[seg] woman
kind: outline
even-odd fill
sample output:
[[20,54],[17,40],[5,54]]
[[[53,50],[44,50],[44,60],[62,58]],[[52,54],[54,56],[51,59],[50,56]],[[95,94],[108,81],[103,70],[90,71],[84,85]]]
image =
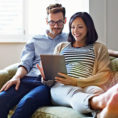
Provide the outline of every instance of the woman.
[[[73,15],[70,19],[69,26],[69,34],[68,41],[70,42],[65,42],[58,45],[55,50],[55,54],[59,54],[64,55],[66,63],[67,71],[68,74],[66,75],[62,73],[57,73],[63,78],[59,77],[55,77],[56,82],[54,86],[52,86],[51,91],[51,95],[53,104],[58,105],[69,106],[78,111],[82,113],[96,113],[94,114],[95,116],[98,111],[97,118],[117,118],[118,114],[116,111],[114,116],[113,117],[111,110],[109,111],[109,103],[112,103],[111,97],[112,89],[116,91],[118,87],[112,87],[109,91],[105,92],[107,89],[115,84],[116,80],[112,81],[111,80],[110,63],[109,57],[107,49],[103,44],[96,42],[98,38],[98,36],[92,19],[88,13],[84,12],[78,12]],[[108,104],[106,103],[111,100]],[[113,93],[112,96],[114,96]]]

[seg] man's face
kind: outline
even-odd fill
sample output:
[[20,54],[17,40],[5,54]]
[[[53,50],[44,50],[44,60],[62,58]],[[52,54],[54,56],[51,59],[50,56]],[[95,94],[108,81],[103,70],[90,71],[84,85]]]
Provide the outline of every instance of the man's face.
[[49,14],[47,19],[47,23],[49,26],[51,33],[56,36],[57,35],[61,33],[63,29],[64,25],[66,21],[64,20],[67,20],[63,17],[63,13],[61,12],[57,13],[51,13]]

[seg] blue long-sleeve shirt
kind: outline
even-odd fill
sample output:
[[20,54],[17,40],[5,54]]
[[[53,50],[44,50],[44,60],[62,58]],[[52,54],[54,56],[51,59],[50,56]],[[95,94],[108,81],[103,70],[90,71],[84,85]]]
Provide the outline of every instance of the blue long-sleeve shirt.
[[48,36],[47,34],[45,35],[38,35],[34,37],[26,43],[26,44],[23,50],[21,57],[21,61],[20,66],[24,66],[27,70],[28,72],[27,76],[39,77],[38,76],[40,75],[40,71],[37,69],[36,65],[37,63],[40,64],[40,54],[52,54],[56,45],[61,42],[67,41],[67,35],[66,33],[62,33],[60,34],[53,39]]

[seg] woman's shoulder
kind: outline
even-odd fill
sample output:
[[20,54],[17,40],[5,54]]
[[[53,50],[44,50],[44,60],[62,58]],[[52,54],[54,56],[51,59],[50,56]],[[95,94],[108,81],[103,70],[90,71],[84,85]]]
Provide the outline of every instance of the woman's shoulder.
[[108,49],[103,43],[97,42],[95,43],[94,44],[94,50],[96,54],[100,54],[101,52],[101,54],[106,53],[108,53]]
[[95,48],[106,48],[106,45],[102,43],[98,42],[95,42],[94,45]]
[[69,42],[62,42],[60,43],[55,47],[54,54],[56,54],[60,53],[61,50],[70,44]]
[[57,47],[65,47],[71,43],[69,42],[65,41],[67,42],[62,42],[57,45]]

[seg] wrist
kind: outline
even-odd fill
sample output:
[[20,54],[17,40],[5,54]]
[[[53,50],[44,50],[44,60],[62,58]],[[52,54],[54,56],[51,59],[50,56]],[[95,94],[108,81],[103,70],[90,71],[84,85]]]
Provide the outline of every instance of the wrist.
[[14,77],[13,78],[21,80],[19,79],[21,79],[20,75],[16,75],[18,74],[14,75]]
[[74,80],[73,85],[75,86],[79,85],[77,84],[78,82],[77,78],[74,78]]

